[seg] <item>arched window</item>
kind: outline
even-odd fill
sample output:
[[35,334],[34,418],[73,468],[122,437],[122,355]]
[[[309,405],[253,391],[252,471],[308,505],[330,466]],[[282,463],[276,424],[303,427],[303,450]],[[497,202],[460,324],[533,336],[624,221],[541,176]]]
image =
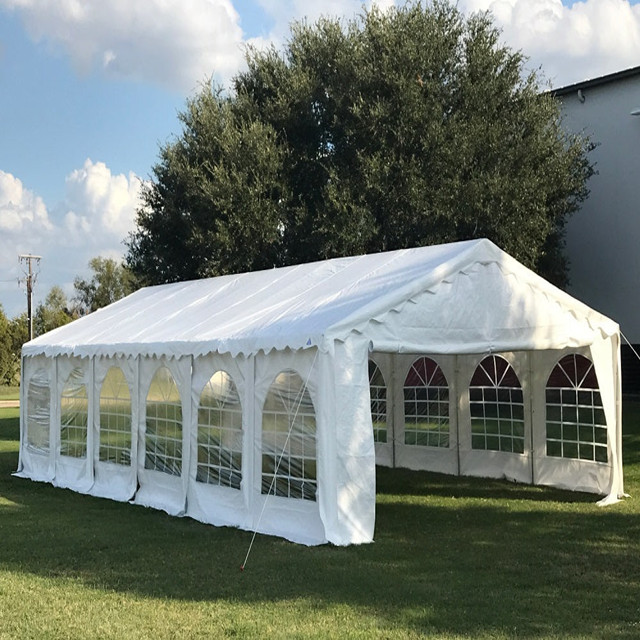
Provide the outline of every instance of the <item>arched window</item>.
[[196,481],[204,483],[225,486],[240,489],[242,474],[242,409],[237,389],[231,377],[224,371],[218,371],[212,375],[201,393],[198,412],[198,460]]
[[369,376],[371,407],[371,413],[373,428],[374,442],[387,443],[387,389],[384,378],[378,366],[373,360],[369,360],[368,366],[369,372]]
[[88,404],[86,386],[83,380],[83,370],[77,366],[71,372],[64,386],[61,397],[61,414],[60,419],[61,423],[60,438],[60,455],[78,458],[85,458],[87,453],[87,438]]
[[262,493],[267,494],[315,501],[317,484],[316,465],[316,423],[314,406],[305,384],[295,371],[285,370],[277,375],[268,392],[262,413]]
[[511,365],[502,356],[492,355],[483,359],[474,372],[469,390],[472,434],[472,448],[476,449],[518,453],[524,453],[524,415],[523,392],[517,376]]
[[27,447],[39,453],[48,453],[50,446],[49,436],[50,428],[50,394],[49,377],[45,369],[39,369],[30,379],[27,390]]
[[107,372],[101,388],[99,403],[99,431],[100,435],[99,454],[99,460],[124,465],[131,465],[131,399],[130,390],[123,372],[118,366],[111,366]]
[[446,378],[439,365],[431,359],[426,357],[420,357],[414,361],[406,377],[404,384],[404,410],[405,444],[436,447],[448,447],[450,426],[449,413],[449,390]]
[[182,406],[179,392],[170,370],[166,366],[162,366],[157,371],[151,383],[146,402],[145,466],[146,469],[155,470],[177,476],[181,475],[182,467]]
[[578,354],[571,354],[562,358],[553,369],[547,382],[546,391],[546,450],[547,456],[604,462],[608,461],[607,442],[607,426],[594,365],[588,358]]

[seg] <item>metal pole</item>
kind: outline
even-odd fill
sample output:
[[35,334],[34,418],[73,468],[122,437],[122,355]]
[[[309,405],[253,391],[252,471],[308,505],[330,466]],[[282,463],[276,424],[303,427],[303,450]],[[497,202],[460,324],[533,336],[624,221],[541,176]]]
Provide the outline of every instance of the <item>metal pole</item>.
[[19,262],[26,261],[28,266],[28,271],[26,275],[27,305],[27,312],[29,331],[29,340],[33,340],[33,322],[32,303],[33,285],[35,281],[35,277],[33,271],[33,261],[39,262],[42,256],[38,256],[29,254],[19,255]]

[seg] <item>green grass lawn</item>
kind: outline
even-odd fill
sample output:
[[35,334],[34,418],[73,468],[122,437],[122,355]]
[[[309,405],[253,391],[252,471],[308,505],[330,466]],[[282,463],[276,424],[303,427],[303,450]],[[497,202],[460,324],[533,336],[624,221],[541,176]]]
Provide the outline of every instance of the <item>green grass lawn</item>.
[[634,639],[640,637],[640,506],[636,497],[640,484],[640,404],[625,405],[625,479],[631,498],[605,509],[596,506],[594,496],[479,479],[449,477],[429,473],[379,469],[375,544],[342,548],[327,546],[309,548],[258,535],[244,572],[240,571],[252,534],[231,528],[216,528],[148,509],[87,496],[11,476],[17,465],[18,409],[0,410],[0,638],[422,638],[607,638]]
[[0,400],[18,400],[19,398],[20,389],[19,386],[0,386]]

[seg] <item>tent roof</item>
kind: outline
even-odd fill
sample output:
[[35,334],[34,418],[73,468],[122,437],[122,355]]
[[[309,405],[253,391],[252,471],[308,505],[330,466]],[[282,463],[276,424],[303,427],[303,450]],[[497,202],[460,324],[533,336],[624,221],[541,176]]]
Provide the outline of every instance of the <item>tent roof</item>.
[[414,302],[428,325],[423,338],[409,340],[411,348],[425,352],[482,352],[497,349],[520,349],[590,343],[596,331],[607,336],[619,331],[615,323],[546,282],[486,239],[477,240],[336,259],[276,269],[144,288],[113,304],[37,338],[23,346],[23,355],[156,355],[179,356],[221,352],[250,354],[273,349],[317,347],[330,350],[333,340],[343,340],[354,332],[364,335],[377,349],[401,350],[402,336],[389,327],[409,302]]

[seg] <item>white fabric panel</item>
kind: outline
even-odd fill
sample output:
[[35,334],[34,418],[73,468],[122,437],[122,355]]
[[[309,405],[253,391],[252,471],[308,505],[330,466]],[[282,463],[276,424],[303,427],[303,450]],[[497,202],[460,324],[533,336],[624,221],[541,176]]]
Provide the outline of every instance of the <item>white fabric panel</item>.
[[448,274],[447,278],[391,308],[381,309],[380,313],[367,320],[366,329],[357,322],[353,327],[368,334],[375,350],[405,353],[441,353],[458,354],[491,353],[514,350],[545,349],[589,344],[597,334],[615,334],[615,323],[593,317],[595,313],[538,277],[505,254],[502,261],[479,262],[468,265],[460,272]]
[[93,355],[98,354],[156,355],[181,356],[188,353],[195,356],[211,352],[252,353],[262,350],[311,347],[323,344],[327,328],[344,318],[357,314],[362,307],[381,297],[394,296],[400,283],[413,282],[426,276],[432,281],[435,268],[447,270],[467,261],[483,240],[338,259],[203,280],[163,285],[142,289],[107,307],[27,343],[25,353]]
[[597,330],[609,336],[618,331],[616,324],[549,284],[485,239],[324,261],[271,270],[145,288],[109,306],[25,344],[24,354],[135,355],[199,356],[213,351],[250,354],[273,349],[319,347],[327,351],[335,339],[344,339],[354,330],[367,334],[375,350],[394,352],[466,353],[545,348],[589,344]]
[[[93,458],[92,454],[94,443],[92,419],[93,415],[93,370],[91,358],[61,357],[56,358],[57,382],[55,393],[57,401],[56,405],[55,420],[52,420],[56,443],[55,454],[55,475],[53,481],[54,486],[72,489],[81,493],[87,493],[91,490],[93,483]],[[76,369],[82,370],[81,382],[84,386],[87,398],[87,413],[86,454],[82,457],[74,457],[61,454],[61,420],[62,416],[61,397],[69,378]]]
[[[566,355],[575,354],[584,355],[591,360],[595,358],[600,359],[599,355],[593,354],[586,348],[580,349],[566,349],[558,351],[539,351],[531,354],[536,393],[534,397],[533,410],[536,421],[533,437],[534,448],[533,475],[535,484],[557,487],[563,489],[601,494],[609,493],[612,482],[612,473],[611,464],[607,463],[555,457],[546,455],[546,386],[549,376],[558,362]],[[603,383],[600,379],[600,371],[596,365],[596,372],[603,402],[602,387]],[[609,415],[605,414],[610,431],[615,434],[616,425],[609,422]],[[612,454],[609,446],[609,460]]]
[[[334,357],[332,361],[333,371],[334,426],[335,432],[330,443],[323,443],[323,447],[332,445],[335,452],[335,471],[336,519],[335,528],[327,533],[327,540],[338,545],[372,542],[375,523],[375,451],[371,419],[368,374],[368,340],[354,337],[346,342],[336,344]],[[323,489],[326,482],[323,478]]]
[[621,441],[622,435],[621,422],[618,418],[621,414],[621,382],[616,373],[616,366],[619,362],[619,341],[618,336],[612,338],[597,340],[590,346],[591,358],[594,363],[607,424],[608,444],[608,456],[610,468],[609,482],[605,490],[601,492],[607,494],[601,503],[603,505],[613,503],[624,496],[624,492],[622,468]]
[[[136,491],[137,483],[137,453],[139,416],[138,395],[139,383],[137,359],[125,358],[100,357],[95,359],[94,366],[95,375],[93,388],[94,400],[93,406],[94,444],[93,452],[94,462],[94,484],[90,492],[93,496],[108,498],[119,501],[128,501],[132,499]],[[118,367],[123,373],[129,388],[131,403],[131,464],[125,465],[99,460],[100,440],[100,421],[100,399],[103,383],[107,374],[111,367]]]
[[[250,459],[250,445],[255,426],[248,422],[250,415],[245,408],[254,400],[247,394],[246,374],[253,373],[244,357],[233,358],[227,354],[212,354],[194,359],[191,395],[192,409],[191,413],[190,436],[191,463],[189,471],[187,501],[187,515],[202,522],[217,525],[237,526],[244,529],[250,528],[248,508],[248,496],[251,488],[246,479],[244,472]],[[198,460],[198,410],[201,392],[213,374],[219,371],[224,371],[229,374],[237,389],[242,406],[243,451],[242,455],[243,477],[240,490],[234,488],[203,483],[196,480]]]
[[318,472],[318,489],[315,501],[261,494],[262,476],[262,410],[269,388],[274,381],[277,374],[285,370],[295,370],[305,384],[312,400],[316,414],[316,446],[317,456],[320,449],[319,441],[323,427],[318,421],[318,382],[320,376],[316,350],[292,351],[287,349],[283,351],[257,354],[255,358],[255,382],[253,400],[254,404],[255,426],[252,457],[254,478],[250,496],[251,520],[250,528],[261,533],[280,536],[294,542],[309,545],[325,543],[327,539],[319,510],[319,498],[328,479],[323,477]]
[[317,435],[317,450],[318,488],[317,497],[319,514],[324,527],[326,539],[333,541],[339,539],[339,533],[337,499],[337,471],[336,458],[337,454],[336,411],[336,392],[332,356],[323,352],[319,352],[313,368],[318,370],[317,409],[316,413],[318,426]]
[[455,356],[425,354],[440,366],[447,380],[449,388],[449,416],[450,426],[448,447],[434,447],[405,444],[405,422],[404,383],[412,365],[419,358],[423,357],[423,354],[401,354],[394,357],[394,379],[396,383],[394,399],[395,414],[394,418],[395,430],[395,466],[415,470],[425,470],[448,474],[458,474],[458,421],[456,387]]
[[457,379],[459,398],[458,428],[460,447],[459,451],[460,475],[505,479],[525,483],[531,483],[532,477],[531,454],[531,430],[530,393],[527,352],[503,352],[494,354],[504,358],[513,367],[523,391],[524,417],[524,454],[500,451],[472,449],[471,419],[468,389],[477,366],[483,361],[487,354],[458,358],[459,369]]
[[[189,425],[191,425],[191,357],[175,358],[140,358],[139,410],[137,463],[138,487],[134,502],[140,505],[160,509],[172,515],[183,515],[185,511],[190,459],[190,446]],[[145,469],[146,401],[148,390],[156,373],[161,366],[166,366],[171,373],[180,394],[183,424],[182,431],[182,453],[181,474],[176,476],[153,469]]]
[[[55,400],[51,390],[55,388],[55,360],[42,356],[22,358],[22,376],[20,392],[21,439],[18,469],[15,475],[34,480],[48,482],[52,482],[55,472],[55,450],[52,444],[52,425],[53,405]],[[48,386],[49,405],[48,409],[48,451],[35,447],[29,446],[27,433],[30,403],[28,395],[30,384],[35,375],[40,378],[43,373],[46,377]],[[46,428],[45,422],[47,419],[46,415],[37,415],[37,419]],[[42,405],[36,401],[36,407],[31,401],[31,405],[34,410]],[[37,390],[40,391],[41,383],[37,383]]]

